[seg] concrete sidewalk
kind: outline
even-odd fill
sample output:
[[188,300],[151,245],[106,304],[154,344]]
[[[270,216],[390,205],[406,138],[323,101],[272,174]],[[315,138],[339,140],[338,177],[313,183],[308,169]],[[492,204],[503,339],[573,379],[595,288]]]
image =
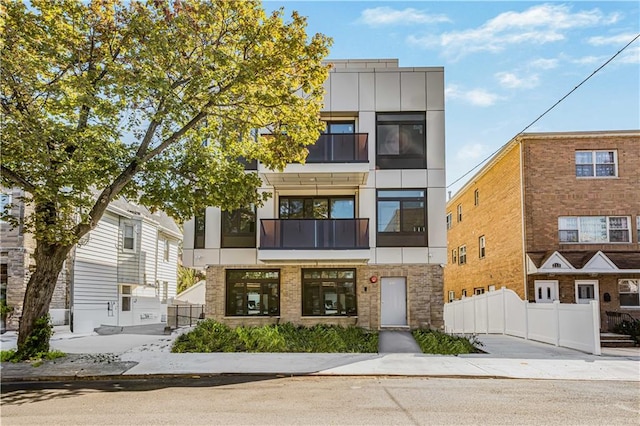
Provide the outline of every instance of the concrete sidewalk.
[[[612,380],[640,382],[640,348],[603,348],[603,356],[596,356],[573,350],[502,335],[479,335],[478,339],[486,353],[455,356],[430,355],[418,353],[389,353],[369,354],[249,353],[200,353],[178,354],[170,352],[173,340],[184,330],[168,335],[142,335],[138,334],[90,335],[79,336],[58,331],[52,338],[50,346],[70,355],[64,358],[47,362],[37,367],[24,363],[2,363],[2,382],[33,380],[70,380],[93,377],[137,377],[151,375],[171,376],[180,375],[249,374],[320,375],[389,375],[443,377],[488,377],[573,380]],[[2,349],[10,349],[15,336],[8,334],[0,338]]]

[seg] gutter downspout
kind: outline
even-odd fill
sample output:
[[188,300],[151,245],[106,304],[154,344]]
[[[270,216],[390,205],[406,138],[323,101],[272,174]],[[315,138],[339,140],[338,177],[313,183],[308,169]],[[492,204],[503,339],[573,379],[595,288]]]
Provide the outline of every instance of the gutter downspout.
[[522,139],[519,139],[518,142],[520,154],[520,178],[521,182],[520,186],[521,206],[521,218],[522,252],[523,279],[524,293],[524,300],[528,300],[528,288],[526,254],[526,241],[525,210],[525,198],[524,193],[525,189],[524,170],[524,156]]

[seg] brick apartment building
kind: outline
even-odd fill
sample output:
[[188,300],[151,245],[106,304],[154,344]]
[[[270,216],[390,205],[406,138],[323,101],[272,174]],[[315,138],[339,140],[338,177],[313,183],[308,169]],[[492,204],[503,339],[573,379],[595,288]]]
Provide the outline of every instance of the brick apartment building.
[[206,316],[233,326],[291,322],[302,326],[321,323],[359,326],[374,329],[382,327],[443,327],[442,265],[446,262],[444,136],[444,71],[442,67],[399,67],[397,59],[379,60],[336,60],[325,84],[326,92],[322,118],[327,124],[326,131],[310,149],[306,164],[290,164],[281,172],[269,170],[259,163],[252,168],[263,180],[262,190],[274,194],[263,207],[229,212],[210,207],[201,215],[185,223],[183,265],[207,270],[206,299]]
[[596,132],[532,133],[519,135],[502,148],[447,204],[448,265],[445,269],[445,298],[447,302],[504,287],[511,289],[530,302],[544,303],[558,300],[563,303],[585,303],[594,299],[600,302],[602,327],[606,328],[606,311],[625,312],[640,318],[640,303],[638,290],[640,286],[640,131],[600,131]]

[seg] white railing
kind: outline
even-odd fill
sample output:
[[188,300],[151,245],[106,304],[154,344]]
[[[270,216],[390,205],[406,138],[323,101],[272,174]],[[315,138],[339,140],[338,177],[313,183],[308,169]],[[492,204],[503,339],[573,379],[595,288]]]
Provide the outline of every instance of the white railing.
[[445,332],[452,334],[504,334],[579,350],[597,355],[601,355],[600,340],[600,322],[598,301],[592,301],[588,304],[563,304],[556,301],[552,303],[531,303],[521,300],[515,292],[504,287],[499,290],[445,304],[444,311]]

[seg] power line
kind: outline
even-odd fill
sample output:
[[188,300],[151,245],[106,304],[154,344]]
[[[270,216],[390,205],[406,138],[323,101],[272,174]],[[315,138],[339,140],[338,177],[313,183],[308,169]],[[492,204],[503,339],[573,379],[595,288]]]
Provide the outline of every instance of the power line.
[[447,186],[447,189],[454,185],[490,159],[512,140],[523,133],[532,126],[563,101],[587,81],[602,69],[640,37],[639,33],[628,43],[587,77],[555,103],[525,127],[507,142],[481,161],[471,169]]

